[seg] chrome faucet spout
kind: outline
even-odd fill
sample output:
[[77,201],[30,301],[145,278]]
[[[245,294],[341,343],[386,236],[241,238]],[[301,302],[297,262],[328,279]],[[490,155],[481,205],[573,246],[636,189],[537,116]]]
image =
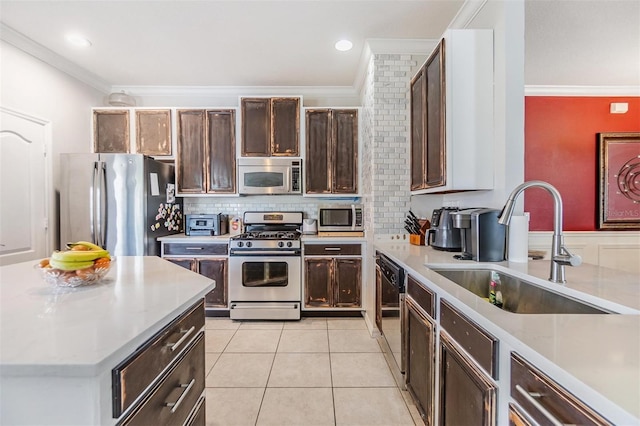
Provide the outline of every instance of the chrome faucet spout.
[[499,224],[509,225],[515,207],[515,203],[520,194],[529,187],[539,187],[544,189],[554,198],[554,228],[552,240],[552,249],[550,274],[549,281],[556,283],[566,283],[564,265],[575,266],[580,265],[582,261],[580,256],[571,254],[564,246],[562,230],[563,208],[561,195],[555,187],[548,183],[543,181],[528,181],[516,187],[509,196],[498,219]]

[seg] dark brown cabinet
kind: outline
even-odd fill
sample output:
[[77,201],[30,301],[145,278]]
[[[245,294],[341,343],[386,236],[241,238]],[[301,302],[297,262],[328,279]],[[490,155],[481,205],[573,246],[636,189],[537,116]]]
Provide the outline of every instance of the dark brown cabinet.
[[228,308],[228,259],[192,259],[170,258],[164,258],[167,260],[199,274],[215,280],[216,282],[216,288],[210,292],[205,297],[205,308]]
[[226,256],[228,249],[227,244],[193,243],[173,242],[169,243],[163,240],[162,247],[162,257],[166,260],[176,264],[199,274],[215,280],[216,284],[215,289],[208,293],[205,297],[205,308],[210,309],[214,309],[219,308],[224,309],[228,309],[228,259],[225,257],[213,257],[216,256]]
[[136,120],[135,124],[136,130],[136,152],[150,156],[170,156],[172,152],[171,125],[171,112],[168,108],[161,110],[136,110],[135,113]]
[[241,98],[242,122],[242,141],[241,152],[242,156],[299,156],[299,142],[300,98]]
[[306,194],[356,194],[358,190],[358,111],[354,109],[307,109],[305,114],[306,126],[306,169],[305,190]]
[[436,369],[435,358],[435,320],[428,315],[424,308],[419,305],[417,301],[410,297],[406,297],[407,320],[406,327],[407,349],[406,383],[407,389],[416,403],[419,412],[426,425],[430,426],[434,424],[435,376]]
[[176,163],[178,194],[199,194],[236,193],[235,161],[236,157],[235,132],[235,110],[230,109],[222,110],[177,110],[177,139],[178,153]]
[[348,257],[348,253],[356,253],[360,256],[360,245],[342,245],[336,248],[343,248],[346,255],[340,255],[339,250],[326,252],[323,250],[333,248],[322,245],[306,245],[305,246],[305,254],[330,254],[324,257],[304,257],[304,284],[305,292],[304,299],[306,308],[361,308],[361,299],[362,261],[361,257]]
[[129,129],[130,113],[128,109],[113,109],[99,110],[93,110],[93,148],[95,153],[128,153],[130,150],[130,136]]
[[418,194],[437,193],[492,189],[494,184],[494,88],[493,31],[477,29],[448,29],[411,82],[410,100],[411,134],[411,191]]
[[446,144],[445,117],[444,38],[431,54],[422,68],[414,78],[411,83],[411,190],[418,190],[441,186],[445,184],[446,177],[445,166]]
[[597,413],[545,374],[516,353],[511,352],[511,384],[510,394],[528,416],[541,425],[562,424],[591,425],[608,425],[612,424]]
[[487,426],[496,424],[496,409],[497,387],[475,363],[468,358],[446,333],[440,333],[440,397],[439,406],[440,412],[439,425]]

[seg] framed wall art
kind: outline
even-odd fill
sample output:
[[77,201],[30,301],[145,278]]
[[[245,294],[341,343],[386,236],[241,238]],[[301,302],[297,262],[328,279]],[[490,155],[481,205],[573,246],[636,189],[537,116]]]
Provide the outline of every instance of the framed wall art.
[[640,230],[640,133],[598,133],[599,168],[598,209],[599,211],[598,228],[602,230]]

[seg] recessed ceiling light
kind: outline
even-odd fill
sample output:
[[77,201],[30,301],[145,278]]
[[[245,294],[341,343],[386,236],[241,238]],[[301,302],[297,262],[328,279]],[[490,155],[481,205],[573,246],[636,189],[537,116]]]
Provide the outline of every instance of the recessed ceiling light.
[[350,50],[353,46],[353,44],[351,41],[342,39],[335,43],[335,48],[340,51],[346,51]]
[[86,48],[91,46],[92,44],[88,39],[81,35],[77,33],[71,33],[66,35],[65,39],[71,44],[77,47],[81,47]]

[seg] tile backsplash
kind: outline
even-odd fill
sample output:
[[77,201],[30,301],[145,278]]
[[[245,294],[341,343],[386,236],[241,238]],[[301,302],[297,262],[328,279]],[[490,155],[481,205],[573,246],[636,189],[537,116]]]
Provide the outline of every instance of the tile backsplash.
[[347,198],[343,199],[327,198],[313,198],[294,195],[275,195],[273,196],[252,196],[230,197],[187,197],[183,198],[184,214],[210,213],[221,213],[233,216],[240,216],[246,211],[302,211],[304,218],[317,219],[318,209],[319,206],[337,206],[354,204],[359,204],[362,202],[360,198]]

